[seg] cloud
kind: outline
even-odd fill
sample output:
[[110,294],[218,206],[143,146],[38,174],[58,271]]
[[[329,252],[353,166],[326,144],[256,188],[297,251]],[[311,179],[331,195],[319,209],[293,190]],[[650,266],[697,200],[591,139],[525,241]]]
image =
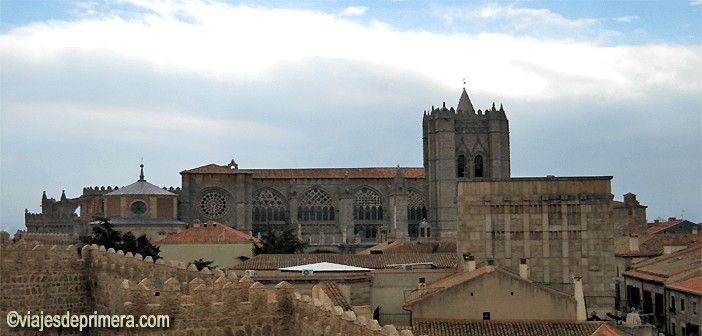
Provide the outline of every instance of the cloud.
[[447,26],[457,28],[468,28],[472,30],[485,31],[496,33],[506,33],[518,36],[532,36],[542,38],[560,38],[566,36],[570,38],[582,36],[589,38],[606,33],[607,36],[616,32],[606,32],[600,29],[603,20],[598,18],[584,18],[570,19],[550,10],[542,8],[529,8],[507,5],[488,4],[481,6],[439,6],[434,8],[434,14],[442,19]]
[[[577,19],[568,19],[559,14],[546,9],[536,9],[515,7],[511,5],[507,6],[499,6],[493,5],[484,7],[477,12],[477,16],[484,19],[507,19],[512,21],[517,28],[528,28],[537,25],[543,25],[558,28],[583,28],[592,26],[598,24],[600,20],[591,18]],[[467,17],[472,15],[467,13]]]
[[689,4],[692,5],[702,5],[702,0],[693,0],[692,2],[691,0]]
[[[541,38],[536,35],[501,32],[433,32],[397,29],[387,22],[372,19],[359,23],[333,12],[228,5],[216,2],[183,2],[131,1],[132,10],[91,7],[73,21],[36,22],[0,34],[0,83],[1,223],[20,226],[24,207],[36,212],[42,189],[57,197],[65,187],[69,196],[76,196],[84,185],[125,184],[137,177],[139,157],[147,159],[147,179],[159,185],[180,185],[178,171],[212,162],[223,164],[234,158],[244,167],[421,165],[421,111],[446,99],[447,105],[455,105],[463,76],[468,78],[468,89],[476,108],[487,108],[493,100],[505,103],[512,128],[512,159],[515,175],[615,174],[614,193],[637,192],[653,214],[665,216],[670,210],[699,204],[698,179],[690,167],[700,167],[700,144],[693,135],[700,133],[699,96],[702,91],[702,48],[697,45],[662,44],[604,45],[593,39]],[[600,23],[567,19],[554,12],[513,10],[486,12],[486,21],[510,15],[526,17],[515,22],[538,28],[540,22],[569,31],[597,28]],[[682,197],[671,197],[668,190],[676,190]]]
[[364,14],[367,12],[368,8],[364,6],[349,6],[344,9],[341,13],[341,15],[346,16],[359,16]]
[[635,15],[626,15],[628,16],[624,16],[613,18],[614,21],[619,22],[626,23],[630,23],[634,21],[639,19],[639,17]]
[[[450,87],[456,87],[464,76],[469,77],[474,89],[512,99],[546,100],[566,96],[625,98],[639,97],[657,88],[670,87],[699,92],[702,85],[696,78],[702,77],[702,63],[699,47],[668,45],[621,46],[605,47],[593,42],[564,40],[540,40],[529,37],[516,37],[501,33],[484,33],[475,35],[447,34],[396,30],[377,21],[366,24],[355,23],[333,15],[309,10],[275,9],[194,2],[183,3],[134,1],[139,5],[148,7],[149,12],[131,17],[110,15],[70,22],[37,23],[18,28],[0,36],[0,50],[7,56],[44,62],[69,53],[89,54],[98,52],[125,59],[144,61],[165,72],[186,72],[224,81],[244,79],[250,81],[268,80],[269,71],[278,64],[317,58],[366,62],[416,74]],[[517,26],[545,22],[551,25],[566,27],[588,27],[597,21],[589,19],[568,20],[550,11],[507,7],[485,7],[478,15],[485,18],[514,17]],[[450,45],[452,51],[440,52]],[[549,75],[538,69],[549,69]]]

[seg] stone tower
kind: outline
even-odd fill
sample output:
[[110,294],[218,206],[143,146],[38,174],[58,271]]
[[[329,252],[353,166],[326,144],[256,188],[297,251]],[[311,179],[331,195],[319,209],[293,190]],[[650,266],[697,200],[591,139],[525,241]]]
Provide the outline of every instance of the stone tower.
[[464,87],[457,108],[446,108],[445,102],[441,108],[432,107],[431,111],[423,113],[423,150],[425,174],[429,201],[429,221],[434,232],[433,236],[440,239],[454,239],[456,235],[456,210],[457,180],[480,181],[506,179],[510,178],[509,126],[502,104],[497,110],[494,103],[490,109],[476,112]]

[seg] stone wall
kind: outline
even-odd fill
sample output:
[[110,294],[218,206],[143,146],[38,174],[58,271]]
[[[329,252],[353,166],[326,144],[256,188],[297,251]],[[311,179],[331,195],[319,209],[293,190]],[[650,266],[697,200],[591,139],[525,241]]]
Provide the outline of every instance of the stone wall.
[[567,293],[573,292],[571,273],[582,274],[587,308],[603,311],[613,310],[615,292],[613,279],[617,276],[613,246],[616,229],[611,217],[612,211],[611,176],[598,177],[571,177],[515,178],[506,181],[472,182],[459,182],[458,199],[459,219],[457,245],[459,254],[468,253],[474,255],[478,263],[492,259],[498,265],[517,270],[521,258],[528,259],[531,279]]
[[[30,244],[22,240],[15,244],[5,241],[1,242],[0,255],[0,314],[3,318],[0,322],[0,335],[6,335],[11,332],[7,330],[6,317],[7,311],[16,311],[22,315],[28,311],[37,312],[42,311],[46,314],[59,314],[68,311],[79,313],[89,313],[91,308],[91,299],[87,283],[87,272],[83,266],[77,249],[70,246],[54,247]],[[81,334],[76,330],[63,330],[63,335]],[[28,330],[18,331],[14,330],[18,334],[36,334],[32,331]]]
[[[27,311],[60,314],[68,310],[74,313],[125,314],[137,315],[166,314],[170,316],[170,327],[165,329],[94,329],[86,333],[96,335],[227,335],[244,336],[389,335],[412,336],[410,331],[399,332],[392,326],[380,326],[377,321],[355,316],[353,312],[330,306],[293,292],[293,286],[286,282],[281,282],[273,288],[268,288],[246,276],[239,278],[232,272],[225,273],[221,269],[197,271],[193,265],[187,268],[183,262],[154,261],[150,258],[96,246],[85,246],[80,249],[35,246],[24,243],[13,244],[3,240],[1,257],[2,261],[0,308],[1,312],[0,335],[36,334],[35,330],[8,329],[4,322],[8,310]],[[62,330],[61,335],[80,335],[77,330]],[[59,334],[56,329],[45,334]]]

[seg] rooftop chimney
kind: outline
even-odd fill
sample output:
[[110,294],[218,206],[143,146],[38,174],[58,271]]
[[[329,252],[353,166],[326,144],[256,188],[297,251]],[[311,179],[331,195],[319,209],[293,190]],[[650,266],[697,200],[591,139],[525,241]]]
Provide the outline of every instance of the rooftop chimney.
[[473,272],[476,268],[476,266],[475,257],[469,254],[469,253],[465,253],[463,254],[464,266],[464,270],[468,272]]
[[418,280],[418,289],[426,289],[426,281],[424,277],[420,277]]
[[520,277],[524,279],[528,279],[529,277],[529,269],[526,258],[522,258],[520,262],[519,269],[519,273]]
[[581,276],[574,274],[572,275],[574,286],[574,295],[576,302],[576,321],[586,321],[587,317],[586,314],[586,310],[584,296],[582,280]]
[[639,250],[639,236],[634,234],[629,236],[629,251],[633,251],[638,252]]

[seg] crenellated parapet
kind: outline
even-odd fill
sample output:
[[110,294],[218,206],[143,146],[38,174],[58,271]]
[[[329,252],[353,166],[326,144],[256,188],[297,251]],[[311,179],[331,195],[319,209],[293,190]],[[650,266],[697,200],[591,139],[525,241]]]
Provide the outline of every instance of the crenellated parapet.
[[[11,307],[16,310],[44,311],[49,314],[67,311],[89,313],[96,311],[100,314],[169,315],[170,326],[166,329],[100,330],[100,334],[115,335],[130,334],[139,335],[225,334],[250,336],[255,335],[288,336],[304,335],[391,336],[412,336],[411,331],[399,331],[393,326],[380,326],[376,320],[368,320],[338,306],[325,305],[293,291],[293,285],[283,281],[272,288],[252,280],[247,274],[239,278],[234,272],[205,268],[199,272],[193,265],[186,266],[183,262],[167,262],[94,245],[60,247],[42,245],[22,240],[15,243],[3,238],[0,253],[3,293],[9,293],[1,298],[0,307]],[[14,332],[0,327],[1,334]],[[7,312],[0,311],[3,318]]]
[[163,187],[162,189],[170,192],[176,194],[180,194],[181,190],[181,188],[179,187],[174,187],[170,186],[172,187]]
[[83,196],[100,196],[105,194],[119,189],[121,187],[115,186],[96,186],[94,187],[84,187],[83,190]]

